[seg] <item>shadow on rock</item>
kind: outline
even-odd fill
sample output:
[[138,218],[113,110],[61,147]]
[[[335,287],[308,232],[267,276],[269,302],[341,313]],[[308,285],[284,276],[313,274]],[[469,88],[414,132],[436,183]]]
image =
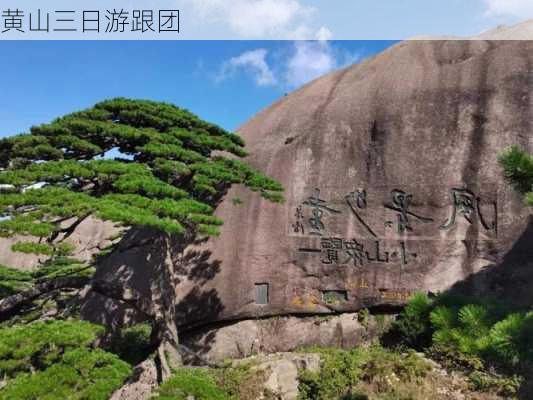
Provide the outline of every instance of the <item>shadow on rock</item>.
[[471,275],[463,281],[457,283],[449,289],[448,293],[473,297],[484,297],[501,299],[510,305],[521,307],[528,307],[533,305],[533,263],[533,218],[529,216],[529,221],[525,229],[513,246],[505,255],[499,264],[495,265],[489,265],[479,272]]
[[[204,286],[220,272],[221,260],[212,260],[211,251],[200,248],[204,240],[187,241],[173,238],[169,245],[165,235],[149,229],[134,229],[127,233],[114,252],[101,261],[94,276],[95,281],[110,283],[136,300],[131,302],[119,300],[119,296],[108,296],[100,291],[90,291],[83,303],[81,313],[83,318],[107,326],[112,330],[148,320],[168,293],[174,291],[180,300],[176,308],[178,326],[188,326],[206,320],[215,319],[224,308],[216,290],[212,288],[205,290]],[[169,274],[169,261],[173,265]],[[139,302],[145,306],[138,307]]]

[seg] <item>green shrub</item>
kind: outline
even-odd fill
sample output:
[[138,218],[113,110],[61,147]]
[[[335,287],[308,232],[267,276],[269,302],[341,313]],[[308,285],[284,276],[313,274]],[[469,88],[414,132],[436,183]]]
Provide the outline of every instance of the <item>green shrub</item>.
[[468,376],[474,390],[486,392],[491,392],[501,396],[505,396],[505,398],[511,398],[516,396],[522,383],[523,379],[516,375],[509,377],[500,377],[481,371],[475,371]]
[[131,371],[130,366],[115,355],[92,347],[98,336],[103,332],[104,328],[84,321],[66,321],[56,320],[16,326],[0,329],[0,374],[7,380],[7,384],[0,392],[0,399],[57,400],[69,399],[100,400],[108,399],[112,392],[120,387]]
[[475,298],[446,294],[431,300],[426,294],[416,294],[404,309],[387,334],[396,336],[396,342],[417,349],[433,347],[432,352],[438,349],[460,358],[465,355],[479,357],[487,361],[509,367],[514,367],[521,364],[533,362],[533,312],[528,313],[515,309],[512,305],[485,298]]
[[18,373],[44,369],[59,361],[65,352],[82,347],[87,347],[94,343],[98,335],[102,333],[105,328],[83,321],[48,321],[25,325],[20,325],[0,330],[0,376],[15,377]]
[[398,335],[397,342],[418,347],[424,343],[426,353],[445,367],[454,370],[459,369],[470,375],[475,389],[489,388],[493,392],[502,393],[506,396],[514,396],[520,383],[518,376],[527,376],[533,365],[533,313],[518,308],[510,302],[503,302],[488,298],[475,298],[446,294],[438,297],[432,301],[422,295],[416,296],[407,306],[388,333]]
[[429,316],[434,306],[434,302],[426,293],[415,293],[391,328],[387,336],[392,337],[394,342],[417,349],[421,349],[427,346],[431,343],[431,335],[432,331]]
[[485,306],[474,304],[463,306],[458,310],[442,306],[436,308],[431,314],[430,318],[434,330],[433,343],[443,348],[454,349],[463,354],[478,356],[494,364],[510,368],[533,361],[533,313],[513,313],[503,317],[491,312],[490,306]]
[[461,353],[457,348],[434,344],[426,350],[426,354],[432,359],[439,362],[444,368],[451,370],[457,370],[469,372],[474,371],[483,370],[485,367],[483,360],[478,356],[470,354]]
[[32,374],[28,373],[19,374],[16,378],[10,381],[0,393],[0,399],[17,399],[62,400],[66,399],[75,400],[107,400],[113,392],[120,387],[131,372],[130,366],[116,356],[98,349],[81,348],[66,352],[58,362],[46,369]]
[[309,352],[319,353],[321,356],[321,370],[317,373],[306,371],[302,372],[299,378],[300,380],[299,390],[301,399],[337,399],[349,393],[358,383],[360,374],[362,373],[362,365],[366,358],[366,354],[358,349],[353,349],[348,351],[339,349],[309,348]]
[[485,307],[473,304],[462,306],[458,311],[442,306],[436,308],[430,315],[430,319],[434,329],[433,342],[441,346],[457,348],[461,353],[480,355],[484,353],[490,344],[488,333],[493,322],[489,319],[488,311]]
[[234,366],[228,364],[226,367],[214,370],[213,371],[217,384],[233,399],[238,400],[255,400],[259,398],[267,399],[274,398],[271,393],[267,392],[263,385],[266,379],[266,375],[265,371],[252,368],[251,364],[247,363]]
[[264,385],[266,377],[266,371],[253,368],[252,362],[235,365],[229,363],[221,368],[214,369],[200,368],[183,368],[175,372],[172,378],[163,384],[158,391],[158,395],[153,399],[162,400],[183,400],[191,396],[198,400],[255,400],[259,398],[267,400],[276,398],[274,394],[265,389]]
[[141,323],[122,329],[115,335],[113,337],[109,346],[109,351],[118,355],[122,359],[126,361],[132,365],[136,365],[145,360],[152,351],[152,347],[150,339],[152,328],[150,324],[146,323]]
[[513,185],[514,189],[522,193],[527,193],[532,191],[533,173],[533,156],[532,156],[518,146],[512,146],[500,154],[499,161],[504,170],[504,174],[508,181]]
[[189,396],[193,396],[197,400],[230,400],[231,398],[225,391],[218,386],[214,377],[210,371],[200,368],[183,368],[176,371],[173,376],[169,380],[162,384],[158,390],[158,394],[152,399],[163,400],[187,400]]
[[401,353],[374,346],[375,347],[348,350],[334,349],[311,348],[307,351],[320,353],[322,361],[320,372],[302,371],[299,377],[300,399],[321,400],[356,399],[366,399],[369,391],[378,394],[380,399],[391,395],[391,399],[403,392],[408,392],[410,387],[416,387],[427,375],[432,368],[428,363],[413,352]]
[[533,363],[533,311],[526,313],[514,313],[509,315],[504,319],[494,324],[491,328],[489,334],[490,347],[487,356],[492,358],[492,360],[498,360],[508,366],[516,366],[520,364],[529,364]]

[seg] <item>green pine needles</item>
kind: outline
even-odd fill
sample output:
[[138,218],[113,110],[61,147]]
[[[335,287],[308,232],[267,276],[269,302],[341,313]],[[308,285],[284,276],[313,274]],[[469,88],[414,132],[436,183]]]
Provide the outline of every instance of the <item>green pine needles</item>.
[[515,189],[521,193],[525,194],[526,202],[529,205],[533,205],[533,156],[529,154],[517,146],[513,146],[501,154],[499,158],[500,163],[503,168],[505,177],[508,179]]
[[[471,357],[477,357],[490,363],[513,370],[514,368],[533,365],[532,337],[533,331],[533,312],[518,309],[491,299],[474,298],[447,294],[443,294],[436,298],[430,298],[424,294],[417,294],[402,312],[395,326],[395,333],[399,335],[403,343],[409,345],[420,343],[426,348],[433,346],[439,351],[443,350]],[[426,341],[429,334],[430,340]]]
[[82,321],[48,321],[25,325],[19,325],[9,328],[5,328],[0,331],[0,373],[4,380],[5,386],[0,392],[0,399],[79,399],[104,400],[109,398],[113,391],[120,387],[131,372],[131,366],[115,355],[94,347],[94,343],[103,332],[104,328]]
[[67,221],[92,216],[126,226],[147,226],[172,234],[192,233],[206,235],[217,235],[222,221],[212,213],[231,184],[241,184],[275,202],[282,201],[282,188],[280,184],[238,160],[246,155],[243,140],[238,136],[200,119],[191,113],[170,104],[141,100],[118,98],[98,103],[92,108],[56,119],[51,123],[31,128],[29,133],[0,140],[0,214],[4,217],[0,222],[0,236],[29,235],[48,240],[48,245],[20,244],[14,250],[50,255],[57,252],[52,246]]

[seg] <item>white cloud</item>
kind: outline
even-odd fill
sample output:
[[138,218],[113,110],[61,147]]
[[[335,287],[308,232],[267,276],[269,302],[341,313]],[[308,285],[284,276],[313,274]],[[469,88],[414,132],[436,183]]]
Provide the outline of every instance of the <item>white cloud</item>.
[[509,16],[523,18],[533,17],[533,0],[485,0],[487,8],[486,13],[487,16]]
[[[239,7],[230,8],[229,19],[230,26],[237,32],[244,36],[251,37],[257,37],[272,36],[279,34],[300,35],[308,29],[305,25],[305,20],[311,12],[311,8],[302,6],[297,0],[260,0],[258,1],[243,1]],[[304,20],[302,24],[296,24],[302,19]]]
[[242,69],[253,75],[255,83],[259,86],[267,86],[276,84],[277,80],[269,66],[266,59],[268,52],[266,49],[257,49],[252,51],[248,51],[223,63],[221,70],[215,80],[220,81],[227,79],[235,74],[240,69]]
[[313,6],[304,5],[298,0],[187,0],[193,9],[203,19],[208,18],[228,26],[231,31],[243,37],[261,39],[268,37],[282,39],[300,39],[312,34],[311,19],[316,10]]
[[[272,57],[268,57],[268,51],[262,48],[245,52],[222,63],[219,73],[215,76],[215,81],[219,82],[233,78],[241,71],[252,76],[257,86],[272,86],[277,85],[286,89],[293,89],[330,72],[362,60],[360,55],[347,52],[326,40],[317,41],[296,41],[283,50],[274,53]],[[325,28],[317,33],[317,37],[326,38],[332,34]]]
[[332,36],[332,35],[331,31],[327,28],[323,26],[322,26],[316,34],[316,39],[320,41],[326,41],[331,40]]
[[337,65],[336,59],[329,44],[325,41],[318,41],[306,42],[296,42],[293,55],[289,59],[287,63],[286,76],[286,80],[289,86],[294,87],[300,86],[310,81],[335,69]]
[[[317,41],[313,41],[295,42],[293,52],[287,62],[287,67],[285,73],[285,80],[288,86],[292,88],[301,86],[315,79],[336,69],[341,68],[354,63],[360,60],[360,56],[342,51],[334,47],[327,40],[321,40]],[[330,35],[329,31],[321,31],[316,35],[319,37],[327,37]]]

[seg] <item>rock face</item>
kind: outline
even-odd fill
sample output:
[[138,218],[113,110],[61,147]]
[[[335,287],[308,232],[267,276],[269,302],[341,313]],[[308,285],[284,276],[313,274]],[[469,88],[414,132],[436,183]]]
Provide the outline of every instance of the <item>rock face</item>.
[[326,346],[335,346],[341,348],[350,348],[372,344],[374,338],[379,337],[390,325],[392,318],[382,316],[378,318],[364,313],[347,313],[340,315],[302,318],[294,317],[275,317],[267,319],[240,321],[226,326],[189,332],[181,336],[182,343],[211,363],[223,361],[227,359],[237,359],[249,357],[255,354],[267,354],[281,352],[289,352],[313,345]]
[[113,393],[111,400],[147,400],[151,398],[158,385],[157,368],[155,363],[152,359],[148,359],[143,362],[134,368],[133,375],[125,385]]
[[[73,245],[75,249],[73,256],[79,260],[88,261],[101,250],[111,244],[113,237],[120,232],[112,223],[100,221],[93,218],[88,218],[79,225],[65,242]],[[15,237],[13,238],[2,238],[0,241],[0,265],[3,265],[22,270],[32,270],[42,261],[46,260],[46,257],[16,252],[11,251],[11,246],[16,243],[31,240],[36,240],[35,238]]]
[[259,399],[264,398],[275,398],[281,400],[296,400],[299,394],[298,385],[299,385],[298,376],[302,371],[312,372],[316,373],[320,371],[320,367],[321,359],[319,354],[311,354],[278,353],[265,356],[255,356],[239,361],[233,363],[251,365],[251,369],[262,373],[264,377],[263,389],[270,397],[259,396]]
[[[175,289],[181,301],[178,309],[184,329],[224,321],[279,315],[299,315],[353,312],[365,307],[389,307],[403,304],[414,291],[444,291],[465,280],[475,291],[489,290],[504,296],[507,290],[525,302],[533,302],[533,295],[526,285],[533,254],[531,222],[520,195],[513,192],[505,181],[497,159],[499,153],[513,143],[533,152],[532,118],[533,102],[533,42],[475,41],[416,41],[400,43],[371,59],[323,77],[285,97],[257,115],[239,130],[250,150],[249,162],[285,185],[287,201],[282,205],[272,204],[239,187],[232,188],[217,213],[225,222],[220,237],[189,248],[185,255],[175,254],[180,266]],[[126,286],[145,288],[150,275],[150,262],[157,254],[157,246],[141,257],[135,248],[98,272],[99,279],[118,279]],[[112,308],[114,322],[122,306],[92,294],[84,308],[85,317],[108,324]],[[508,288],[504,280],[520,276],[524,285]],[[493,272],[506,277],[494,280]]]

